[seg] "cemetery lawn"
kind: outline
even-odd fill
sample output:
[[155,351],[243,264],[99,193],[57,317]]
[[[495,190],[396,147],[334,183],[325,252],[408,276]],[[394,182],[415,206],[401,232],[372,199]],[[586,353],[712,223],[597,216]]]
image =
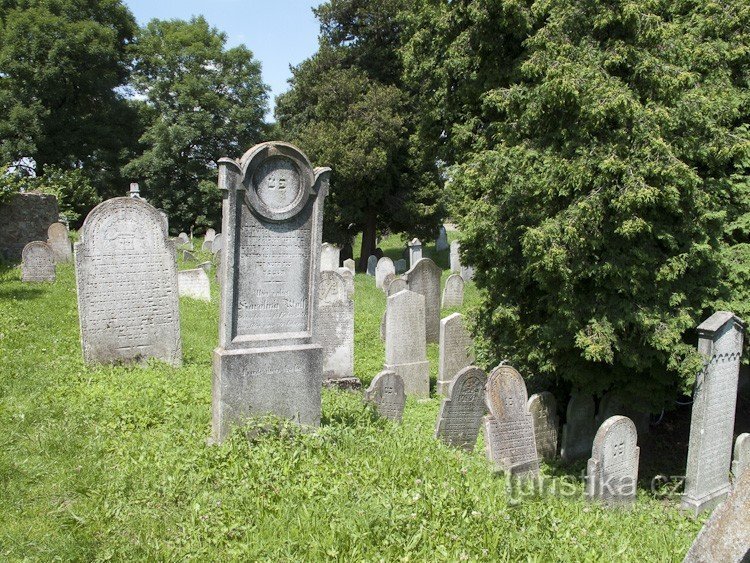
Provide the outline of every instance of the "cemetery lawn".
[[[681,561],[702,524],[677,510],[675,500],[656,499],[646,487],[639,491],[637,505],[629,510],[610,510],[584,502],[579,478],[583,462],[570,468],[543,466],[548,485],[563,492],[511,498],[504,478],[491,473],[480,449],[470,455],[444,446],[432,437],[440,400],[408,401],[402,425],[378,420],[355,393],[324,391],[322,428],[306,435],[283,424],[249,442],[239,432],[220,447],[207,447],[211,412],[211,356],[217,340],[218,290],[214,283],[212,304],[180,299],[184,365],[177,369],[156,362],[140,367],[84,367],[80,349],[73,265],[62,265],[55,284],[21,284],[19,268],[0,267],[0,560],[127,560],[386,560]],[[382,367],[384,350],[378,331],[386,299],[371,277],[356,274],[356,374],[367,385]],[[389,257],[399,258],[401,241],[393,237],[382,245]],[[437,370],[437,345],[429,346],[433,385]],[[466,308],[477,300],[476,290],[468,283]],[[446,251],[436,261],[447,269]]]

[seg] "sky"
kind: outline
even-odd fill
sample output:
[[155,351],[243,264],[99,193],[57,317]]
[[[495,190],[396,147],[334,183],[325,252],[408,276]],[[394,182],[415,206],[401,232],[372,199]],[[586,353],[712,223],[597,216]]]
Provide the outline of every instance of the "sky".
[[154,18],[165,19],[187,19],[195,15],[203,15],[209,24],[227,35],[227,48],[244,43],[261,63],[264,82],[270,86],[269,109],[266,119],[271,121],[275,97],[288,89],[287,80],[291,75],[289,65],[296,65],[316,52],[319,25],[310,8],[319,5],[323,0],[123,0],[141,25]]

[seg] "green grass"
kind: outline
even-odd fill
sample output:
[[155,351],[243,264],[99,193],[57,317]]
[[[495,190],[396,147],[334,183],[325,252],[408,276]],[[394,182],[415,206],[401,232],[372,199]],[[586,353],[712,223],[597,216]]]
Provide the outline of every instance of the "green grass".
[[[217,289],[212,304],[183,299],[180,306],[185,365],[178,370],[156,362],[144,367],[84,367],[81,356],[72,265],[60,266],[56,284],[22,285],[18,269],[0,269],[0,560],[64,560],[233,560],[539,560],[681,560],[701,524],[677,511],[673,502],[656,499],[644,490],[631,511],[608,510],[581,500],[582,486],[576,483],[573,499],[545,493],[510,503],[504,477],[492,474],[480,450],[469,454],[449,449],[432,438],[440,400],[408,401],[401,426],[377,419],[356,394],[324,391],[322,427],[306,435],[287,425],[261,435],[250,444],[239,432],[221,447],[206,447],[210,426],[211,352],[217,341]],[[378,331],[386,300],[370,276],[356,275],[356,374],[367,384],[382,367],[384,349]],[[563,483],[564,469],[544,466],[553,484]],[[429,347],[433,379],[436,371],[437,348]],[[400,243],[391,239],[382,246],[390,254]],[[477,299],[474,288],[468,284],[467,304]]]

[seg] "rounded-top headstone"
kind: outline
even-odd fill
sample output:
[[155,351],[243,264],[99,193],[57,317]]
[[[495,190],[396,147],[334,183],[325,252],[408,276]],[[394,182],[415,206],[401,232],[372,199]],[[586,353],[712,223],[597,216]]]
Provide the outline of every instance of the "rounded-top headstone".
[[395,295],[397,293],[404,290],[408,289],[408,285],[405,279],[401,277],[397,277],[393,276],[395,277],[389,282],[384,284],[387,296]]
[[211,252],[214,254],[218,254],[222,250],[223,246],[223,237],[222,233],[217,233],[214,238],[211,248]]
[[637,445],[637,431],[635,425],[629,418],[617,415],[606,420],[597,431],[592,448],[592,455],[588,462],[587,471],[586,494],[589,499],[598,499],[608,503],[627,503],[635,501],[639,459],[639,449]]
[[383,370],[373,380],[371,384],[365,393],[365,401],[372,403],[380,415],[393,421],[398,422],[402,419],[406,397],[403,379],[396,372],[389,370]]
[[552,460],[557,456],[558,436],[558,421],[556,400],[552,393],[546,391],[531,396],[528,401],[528,409],[531,414],[533,422],[538,455],[545,460]]
[[527,392],[524,380],[518,371],[510,365],[498,365],[491,373],[488,378],[486,399],[488,409],[493,416],[504,419],[519,417],[527,413]]
[[72,260],[72,247],[67,226],[60,221],[49,226],[48,231],[48,238],[47,242],[52,249],[56,263],[68,262]]
[[376,281],[376,287],[381,289],[385,288],[384,281],[387,275],[391,274],[395,276],[395,270],[393,262],[389,257],[383,257],[378,260],[376,267],[375,275]]
[[485,412],[484,393],[487,377],[484,371],[474,366],[467,366],[458,372],[452,380],[448,387],[447,397],[442,403],[436,426],[436,437],[449,445],[462,448],[471,452],[475,446],[482,418]]
[[343,261],[343,267],[344,267],[350,270],[352,274],[355,274],[355,262],[352,258],[348,258]]
[[375,255],[371,255],[368,259],[367,266],[367,275],[371,276],[375,276],[378,259]]
[[56,278],[56,273],[54,253],[52,249],[47,243],[40,241],[33,241],[26,244],[22,251],[22,282],[54,282]]
[[447,278],[443,292],[442,299],[442,308],[457,308],[463,306],[464,296],[464,279],[458,274],[452,274]]

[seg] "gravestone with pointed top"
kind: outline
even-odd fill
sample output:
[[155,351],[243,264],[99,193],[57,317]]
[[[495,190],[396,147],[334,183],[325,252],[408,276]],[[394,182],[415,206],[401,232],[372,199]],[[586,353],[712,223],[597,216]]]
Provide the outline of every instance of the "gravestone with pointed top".
[[489,413],[484,419],[484,434],[487,457],[496,469],[517,477],[536,477],[539,473],[539,461],[536,446],[532,418],[527,409],[528,395],[523,378],[512,366],[500,364],[489,374],[486,390],[486,403]]
[[640,449],[637,445],[637,431],[635,425],[629,418],[617,415],[606,420],[597,431],[592,448],[592,457],[588,460],[586,480],[586,497],[590,500],[599,500],[608,505],[629,504],[635,501],[639,462]]
[[684,494],[682,500],[682,507],[697,514],[703,510],[714,507],[726,497],[730,489],[729,477],[731,462],[739,369],[743,343],[744,322],[730,312],[721,311],[714,314],[697,328],[699,339],[698,350],[706,360],[705,368],[697,375],[694,394]]
[[60,222],[51,224],[48,230],[48,234],[47,243],[53,251],[54,258],[56,263],[63,263],[72,261],[73,254],[67,226]]
[[318,314],[317,319],[318,325],[317,330],[323,349],[323,379],[340,379],[354,377],[354,304],[349,294],[346,280],[337,272],[326,270],[320,273]]
[[212,397],[212,440],[222,442],[230,429],[250,418],[273,414],[303,425],[316,426],[320,424],[323,359],[317,322],[323,206],[329,183],[330,169],[312,167],[308,158],[295,146],[280,142],[266,142],[254,146],[238,160],[223,158],[219,161],[219,187],[223,193],[222,236],[225,248],[221,264],[221,298],[218,348],[214,351]]
[[595,405],[593,397],[589,394],[578,392],[573,392],[566,409],[566,421],[562,428],[560,453],[563,461],[568,462],[578,459],[588,458],[591,453],[593,442],[597,429],[595,417]]
[[750,433],[743,433],[738,436],[735,442],[734,451],[734,459],[732,463],[732,473],[736,480],[742,473],[750,468]]
[[383,289],[384,287],[384,280],[387,275],[391,274],[395,276],[395,270],[393,262],[390,258],[384,256],[377,261],[375,274],[376,284],[376,288]]
[[337,271],[339,267],[339,261],[340,249],[339,247],[329,243],[323,243],[321,247],[321,271]]
[[473,363],[474,359],[472,339],[465,327],[463,316],[456,312],[440,321],[439,356],[437,387],[437,393],[447,395],[449,386],[459,371]]
[[541,393],[535,394],[530,397],[527,406],[533,420],[535,438],[537,446],[537,452],[541,459],[548,461],[554,460],[557,454],[558,440],[558,432],[559,422],[555,397],[552,393],[546,391]]
[[54,282],[56,278],[56,264],[53,250],[47,243],[40,241],[34,241],[26,244],[22,251],[21,278],[23,282]]
[[412,268],[416,265],[418,261],[422,259],[422,243],[418,238],[414,238],[408,243],[409,257],[409,267]]
[[452,274],[447,278],[442,297],[442,308],[458,308],[463,306],[464,294],[464,280],[459,274]]
[[169,240],[165,225],[158,210],[140,198],[121,197],[108,200],[100,204],[89,213],[80,232],[82,238],[75,246],[75,261],[82,348],[86,363],[112,363],[140,361],[149,358],[156,358],[174,365],[181,365],[182,355],[179,315],[177,274],[174,244]]
[[424,329],[424,296],[410,291],[405,290],[387,298],[387,306],[385,318],[385,369],[393,371],[402,377],[407,395],[412,395],[425,398],[429,396],[429,364],[426,354],[426,345]]
[[395,422],[400,422],[402,418],[406,399],[404,381],[396,372],[389,370],[383,370],[373,380],[370,386],[365,392],[365,400],[373,405],[380,415]]
[[440,292],[441,270],[430,258],[422,258],[404,275],[410,291],[423,295],[425,299],[425,333],[427,342],[438,342],[440,327]]
[[207,274],[203,268],[192,269],[179,271],[177,275],[179,295],[182,297],[188,297],[197,300],[211,302],[210,281]]
[[473,451],[485,410],[484,391],[487,379],[486,374],[480,369],[474,366],[467,366],[458,372],[448,386],[447,396],[442,402],[436,426],[435,436],[450,446],[461,448],[467,451]]

